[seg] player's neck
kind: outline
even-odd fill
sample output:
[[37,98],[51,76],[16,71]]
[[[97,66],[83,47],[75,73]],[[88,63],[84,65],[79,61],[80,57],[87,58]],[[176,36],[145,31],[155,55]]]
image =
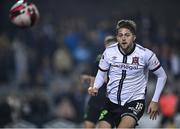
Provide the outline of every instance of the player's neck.
[[133,49],[134,51],[135,45],[134,43],[126,49],[124,49],[121,47],[120,46],[120,51],[125,55],[130,55],[128,54],[132,53]]

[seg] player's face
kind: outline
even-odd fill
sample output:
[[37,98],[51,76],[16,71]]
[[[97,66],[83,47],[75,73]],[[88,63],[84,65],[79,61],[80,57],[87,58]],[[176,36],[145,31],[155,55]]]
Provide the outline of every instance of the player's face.
[[134,41],[136,37],[135,36],[129,29],[125,28],[120,28],[118,31],[117,36],[117,40],[121,47],[124,52],[129,52],[133,47]]

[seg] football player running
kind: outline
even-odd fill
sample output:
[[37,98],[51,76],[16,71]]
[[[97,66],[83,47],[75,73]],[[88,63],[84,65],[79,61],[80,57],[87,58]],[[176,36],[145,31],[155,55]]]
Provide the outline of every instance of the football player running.
[[88,89],[89,95],[95,96],[98,94],[98,90],[102,85],[108,70],[108,76],[109,80],[107,84],[107,98],[103,109],[99,118],[98,128],[111,128],[115,124],[117,128],[133,128],[137,126],[138,121],[142,116],[144,112],[145,106],[145,97],[147,85],[148,77],[148,72],[150,71],[154,73],[157,77],[157,81],[155,91],[151,101],[148,107],[148,112],[152,120],[156,119],[158,112],[158,104],[159,98],[164,87],[167,78],[166,74],[154,52],[136,43],[135,44],[136,34],[136,25],[134,21],[130,20],[120,20],[117,24],[117,35],[116,35],[118,43],[117,44],[107,48],[104,52],[99,64],[99,69],[95,78],[94,85]]

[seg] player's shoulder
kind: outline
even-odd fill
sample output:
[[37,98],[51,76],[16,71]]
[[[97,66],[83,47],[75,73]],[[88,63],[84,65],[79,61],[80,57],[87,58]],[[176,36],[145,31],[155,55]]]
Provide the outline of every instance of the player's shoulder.
[[114,44],[108,46],[106,49],[112,49],[116,47],[117,47],[118,43],[114,43]]
[[136,44],[137,49],[137,53],[141,54],[144,58],[148,59],[152,57],[154,54],[154,52],[150,49],[142,46],[138,44]]
[[136,44],[136,48],[140,51],[146,51],[146,48],[137,43]]
[[136,46],[139,52],[140,51],[141,51],[147,54],[149,54],[153,53],[151,49],[145,47],[139,44],[136,44]]
[[114,54],[114,51],[115,53],[118,45],[118,43],[113,43],[115,44],[110,45],[107,47],[106,48],[103,54],[104,55],[110,55]]

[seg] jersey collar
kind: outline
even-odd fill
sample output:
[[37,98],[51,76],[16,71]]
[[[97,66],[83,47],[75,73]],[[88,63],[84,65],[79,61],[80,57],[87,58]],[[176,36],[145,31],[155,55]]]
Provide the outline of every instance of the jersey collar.
[[134,52],[136,45],[136,43],[134,43],[134,45],[132,49],[129,53],[125,54],[124,51],[123,53],[120,46],[118,42],[118,48],[121,54],[125,56],[127,56]]

